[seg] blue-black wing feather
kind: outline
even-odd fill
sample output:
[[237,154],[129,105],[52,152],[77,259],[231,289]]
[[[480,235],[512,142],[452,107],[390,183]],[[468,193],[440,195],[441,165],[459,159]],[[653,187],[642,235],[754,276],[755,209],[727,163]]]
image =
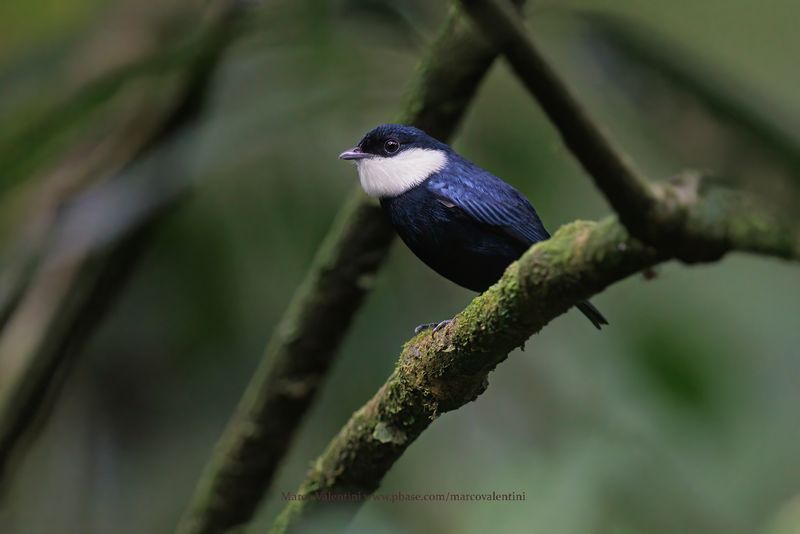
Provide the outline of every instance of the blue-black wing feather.
[[477,222],[503,230],[509,236],[527,246],[550,237],[531,203],[517,190],[492,174],[460,158],[452,158],[449,163],[446,175],[434,175],[428,182],[427,187],[445,203],[459,209]]
[[[446,171],[431,177],[426,184],[429,190],[446,206],[451,206],[479,223],[502,231],[514,240],[527,247],[550,237],[531,203],[517,190],[490,173],[453,154],[450,159]],[[577,304],[578,309],[599,329],[608,323],[601,313],[587,300]]]

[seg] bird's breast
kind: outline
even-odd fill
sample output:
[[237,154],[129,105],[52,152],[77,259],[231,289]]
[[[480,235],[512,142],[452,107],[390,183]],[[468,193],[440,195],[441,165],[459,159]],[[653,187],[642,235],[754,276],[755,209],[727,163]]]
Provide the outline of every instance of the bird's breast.
[[441,275],[462,286],[479,292],[485,290],[501,276],[507,266],[521,255],[526,247],[515,241],[501,230],[478,223],[451,203],[441,201],[425,188],[423,184],[397,197],[380,200],[399,236],[417,257]]

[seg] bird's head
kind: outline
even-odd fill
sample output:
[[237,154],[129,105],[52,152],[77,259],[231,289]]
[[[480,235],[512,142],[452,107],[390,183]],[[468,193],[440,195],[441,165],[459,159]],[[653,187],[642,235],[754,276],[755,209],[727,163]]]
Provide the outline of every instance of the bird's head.
[[355,147],[340,154],[339,159],[355,161],[362,187],[368,195],[379,198],[391,198],[402,194],[418,185],[445,167],[451,149],[445,144],[431,137],[419,129],[409,126],[393,124],[384,124],[368,132]]

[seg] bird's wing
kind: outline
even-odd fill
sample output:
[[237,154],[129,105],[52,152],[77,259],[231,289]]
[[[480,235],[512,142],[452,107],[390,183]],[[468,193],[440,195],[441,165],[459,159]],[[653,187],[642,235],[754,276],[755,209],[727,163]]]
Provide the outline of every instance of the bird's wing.
[[530,202],[514,188],[488,172],[470,164],[469,169],[463,164],[453,169],[460,172],[432,177],[428,184],[429,189],[447,206],[460,210],[478,222],[501,229],[515,239],[527,245],[546,239],[550,237]]

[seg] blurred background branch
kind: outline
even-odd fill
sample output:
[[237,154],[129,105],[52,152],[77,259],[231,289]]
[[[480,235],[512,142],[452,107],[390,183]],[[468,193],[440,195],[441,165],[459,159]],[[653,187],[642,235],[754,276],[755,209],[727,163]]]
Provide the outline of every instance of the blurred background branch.
[[789,166],[796,178],[800,175],[800,133],[796,124],[799,117],[793,116],[794,111],[775,104],[762,94],[718,66],[686,49],[676,42],[664,36],[658,31],[625,18],[589,12],[578,18],[586,35],[586,46],[594,48],[593,57],[609,67],[607,73],[619,72],[615,81],[619,84],[626,84],[626,76],[620,71],[622,64],[615,69],[609,54],[616,56],[619,62],[629,62],[638,73],[649,72],[659,75],[676,91],[681,91],[695,98],[721,121],[732,126]]
[[[113,128],[98,141],[79,140],[73,144],[84,157],[67,154],[43,182],[48,191],[44,201],[52,207],[36,214],[39,232],[27,238],[20,268],[12,271],[4,302],[0,337],[0,469],[7,470],[12,453],[19,449],[19,442],[33,423],[42,419],[46,399],[52,399],[71,362],[124,285],[157,225],[185,194],[188,184],[181,179],[180,154],[174,143],[175,136],[196,121],[202,109],[214,71],[227,46],[240,31],[241,3],[232,1],[226,6],[218,6],[195,44],[181,62],[155,76],[144,76],[142,84],[132,83],[149,71],[136,64],[129,71],[98,83],[56,111],[44,123],[68,121],[73,108],[96,98],[99,87],[107,98],[116,90],[125,92],[114,97],[130,103],[118,110]],[[155,182],[131,184],[128,169],[152,157],[165,158],[157,165]],[[20,152],[20,144],[29,143],[43,123],[38,123],[9,145],[6,158]],[[103,213],[115,213],[116,219],[98,219]],[[132,203],[131,194],[140,196],[139,204]],[[161,63],[161,57],[150,62]]]

